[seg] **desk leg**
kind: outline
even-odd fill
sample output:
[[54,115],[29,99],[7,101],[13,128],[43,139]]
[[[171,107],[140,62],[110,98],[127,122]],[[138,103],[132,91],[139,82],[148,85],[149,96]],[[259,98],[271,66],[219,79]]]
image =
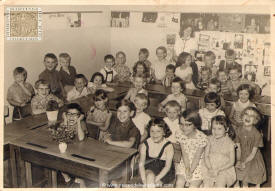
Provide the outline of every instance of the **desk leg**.
[[127,184],[130,178],[129,174],[131,171],[131,166],[130,168],[131,159],[133,158],[130,158],[126,160],[125,163],[125,167],[124,171],[122,175],[123,179],[123,183],[126,184]]
[[10,146],[10,161],[11,171],[12,183],[12,187],[14,188],[18,188],[18,183],[17,178],[18,174],[16,165],[16,161],[15,146],[11,145]]
[[26,179],[27,187],[30,188],[31,188],[33,184],[32,183],[32,174],[31,167],[31,163],[27,162],[25,162],[26,174]]
[[53,188],[57,188],[57,172],[54,170],[48,170],[48,174],[49,172],[48,177],[48,185]]
[[100,169],[99,172],[99,187],[106,187],[108,183],[108,171]]

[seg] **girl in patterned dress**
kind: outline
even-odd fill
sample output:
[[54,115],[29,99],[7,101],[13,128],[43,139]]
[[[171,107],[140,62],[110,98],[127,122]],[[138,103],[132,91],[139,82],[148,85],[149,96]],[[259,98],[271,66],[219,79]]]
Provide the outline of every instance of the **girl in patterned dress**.
[[254,96],[254,92],[252,88],[249,84],[243,84],[239,86],[237,90],[238,99],[237,101],[233,103],[233,105],[231,109],[231,114],[230,112],[229,118],[231,122],[233,127],[235,130],[239,128],[242,124],[242,121],[241,114],[245,108],[250,107],[256,107],[254,103],[250,101],[253,97]]
[[[102,90],[97,90],[95,93],[94,102],[96,103],[91,108],[87,115],[87,119],[86,120],[87,124],[89,124],[93,125],[88,128],[92,134],[94,129],[91,128],[95,128],[99,130],[99,139],[101,142],[104,138],[106,136],[108,127],[109,127],[112,114],[109,110],[108,107],[108,98],[106,92]],[[98,135],[98,130],[97,133]]]
[[177,131],[175,136],[178,143],[180,144],[182,155],[180,163],[176,167],[176,172],[177,178],[176,183],[176,187],[181,188],[185,186],[194,187],[200,187],[203,179],[202,173],[203,161],[203,155],[205,148],[207,144],[207,137],[205,134],[198,130],[201,125],[201,119],[198,113],[194,111],[187,110],[184,111],[180,120],[180,131]]
[[236,142],[238,147],[237,152],[237,161],[236,165],[237,179],[238,181],[242,181],[243,187],[248,187],[248,183],[256,184],[256,187],[260,187],[260,185],[266,181],[266,171],[264,162],[263,157],[259,148],[264,146],[263,143],[263,138],[261,134],[257,129],[258,125],[261,120],[261,115],[259,111],[254,107],[247,107],[243,112],[242,116],[243,124],[238,130],[237,128],[236,137]]
[[213,117],[211,122],[211,126],[212,134],[209,138],[209,142],[205,150],[205,167],[204,180],[203,180],[205,188],[212,187],[230,187],[236,180],[236,174],[234,166],[235,160],[235,143],[230,139],[234,138],[235,133],[232,127],[230,126],[226,117],[222,115],[218,115]]
[[174,180],[175,176],[175,171],[174,166],[172,161],[174,153],[173,144],[165,138],[171,135],[171,133],[167,125],[162,118],[157,118],[150,121],[148,126],[150,137],[141,145],[139,166],[140,174],[144,187],[160,187],[164,184],[169,184]]

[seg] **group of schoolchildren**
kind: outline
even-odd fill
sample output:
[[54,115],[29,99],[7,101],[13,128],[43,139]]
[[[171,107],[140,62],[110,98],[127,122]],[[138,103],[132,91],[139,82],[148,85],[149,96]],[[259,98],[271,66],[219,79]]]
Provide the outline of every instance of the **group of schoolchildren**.
[[[35,115],[46,112],[48,100],[55,100],[61,108],[67,100],[69,103],[63,115],[64,125],[74,129],[78,141],[84,140],[86,134],[105,143],[121,147],[138,149],[138,154],[133,157],[131,164],[133,169],[138,166],[138,173],[144,187],[162,187],[168,184],[177,187],[225,187],[238,186],[241,180],[243,187],[248,187],[249,182],[259,187],[266,179],[266,173],[264,161],[260,151],[263,146],[263,137],[258,128],[262,117],[252,100],[254,95],[261,92],[257,85],[249,81],[242,80],[242,66],[235,61],[235,52],[230,49],[226,51],[225,60],[216,66],[214,52],[208,51],[204,57],[204,65],[199,70],[190,53],[183,52],[177,56],[176,63],[166,59],[167,51],[165,47],[161,46],[156,49],[156,60],[152,63],[148,60],[149,52],[145,47],[139,50],[139,59],[131,70],[126,64],[126,54],[120,50],[115,57],[107,54],[104,58],[105,66],[100,71],[93,74],[89,83],[84,74],[78,74],[75,68],[70,65],[71,57],[66,53],[59,54],[59,60],[55,55],[50,53],[45,55],[44,60],[45,69],[39,76],[39,80],[35,82],[36,95],[31,83],[26,82],[27,72],[23,67],[17,67],[14,71],[14,82],[8,90],[7,98],[9,103],[14,106],[13,120],[19,120],[30,114],[27,106],[31,106],[31,114]],[[146,110],[149,106],[148,92],[145,86],[149,83],[157,83],[167,87],[171,87],[171,92],[158,106],[159,112],[165,112],[165,118],[150,116],[150,109]],[[108,87],[108,83],[130,81],[133,85],[119,104],[115,115],[109,110],[107,93],[115,89]],[[202,107],[197,111],[187,106],[191,102],[184,94],[185,89],[199,89],[205,92],[205,96],[201,99]],[[81,107],[72,100],[94,93],[94,103],[86,114],[83,113]],[[225,106],[223,95],[230,93],[239,97],[233,104],[230,114],[226,116],[224,110]],[[71,183],[73,179],[69,175],[62,173],[66,183]],[[74,180],[84,186],[86,182],[81,179]],[[60,71],[56,70],[59,61]],[[92,127],[97,130],[88,130]]]

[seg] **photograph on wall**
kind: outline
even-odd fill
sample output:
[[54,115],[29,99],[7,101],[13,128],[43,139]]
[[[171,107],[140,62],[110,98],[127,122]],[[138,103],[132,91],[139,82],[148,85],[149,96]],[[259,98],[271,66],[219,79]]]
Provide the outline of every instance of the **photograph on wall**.
[[243,14],[219,14],[219,31],[228,32],[234,32],[238,33],[243,32],[244,28],[244,23],[245,15]]
[[219,28],[219,23],[218,14],[202,13],[182,13],[181,16],[181,26],[186,25],[190,25],[193,27],[194,31],[206,31],[204,30],[211,31],[217,31]]
[[81,27],[81,13],[79,12],[80,13],[75,13],[67,15],[66,19],[67,18],[68,25],[73,28]]
[[234,48],[237,49],[243,49],[243,42],[244,38],[243,34],[235,34],[234,43]]
[[176,38],[176,34],[167,34],[166,37],[166,41],[167,45],[174,45],[175,43]]
[[244,32],[247,33],[251,33],[258,34],[256,33],[265,34],[270,33],[270,16],[268,15],[260,15],[250,14],[246,14],[245,17],[245,28]]
[[270,51],[271,46],[270,48],[270,43],[264,43],[263,56],[263,65],[268,66],[272,65],[271,64],[270,61],[271,57],[270,59],[270,53],[271,49]]
[[120,12],[112,11],[111,14],[111,27],[124,28],[130,27],[129,26],[129,22],[130,12]]
[[264,66],[264,76],[270,76],[271,74],[271,66]]
[[149,23],[155,23],[158,17],[158,13],[156,12],[143,12],[142,22]]

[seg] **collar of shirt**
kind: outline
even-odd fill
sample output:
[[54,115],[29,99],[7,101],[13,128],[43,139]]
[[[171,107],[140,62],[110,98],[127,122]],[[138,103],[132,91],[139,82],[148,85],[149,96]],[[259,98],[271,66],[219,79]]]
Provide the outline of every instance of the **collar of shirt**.
[[105,65],[104,70],[109,71],[107,72],[113,71],[113,66],[110,71]]

